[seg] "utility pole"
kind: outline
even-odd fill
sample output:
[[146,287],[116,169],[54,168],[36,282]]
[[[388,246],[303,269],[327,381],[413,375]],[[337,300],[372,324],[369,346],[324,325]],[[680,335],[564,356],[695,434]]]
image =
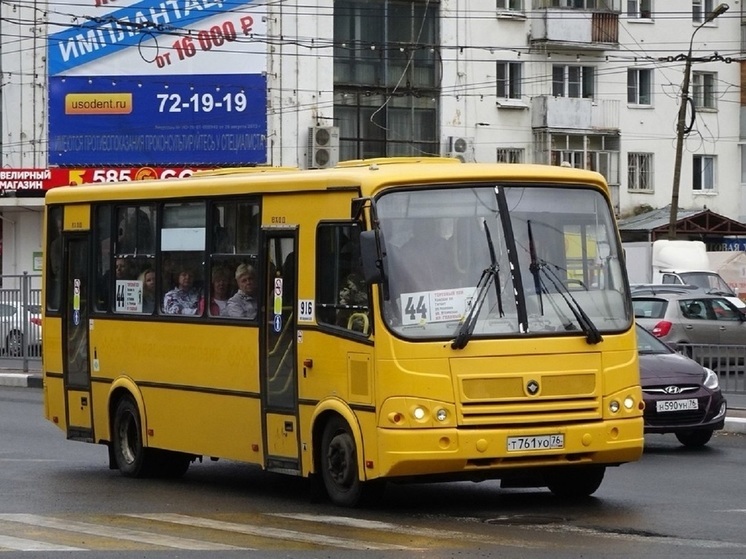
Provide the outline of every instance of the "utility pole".
[[729,10],[729,4],[721,3],[710,13],[700,25],[695,28],[691,36],[688,51],[685,62],[684,77],[681,93],[681,97],[676,129],[677,133],[675,158],[668,235],[669,240],[676,240],[677,213],[679,197],[683,145],[684,139],[688,131],[686,127],[686,119],[687,105],[689,101],[689,91],[692,63],[693,40],[697,32],[705,25]]

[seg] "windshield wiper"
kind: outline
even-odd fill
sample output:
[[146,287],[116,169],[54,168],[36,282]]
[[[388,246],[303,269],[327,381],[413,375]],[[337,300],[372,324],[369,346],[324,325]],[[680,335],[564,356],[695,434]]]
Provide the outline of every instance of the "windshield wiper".
[[451,345],[452,349],[462,349],[466,346],[472,335],[477,319],[487,295],[488,290],[491,284],[495,284],[499,316],[504,316],[501,293],[500,292],[499,269],[497,262],[494,246],[489,228],[485,218],[483,224],[487,241],[491,262],[489,266],[483,271],[475,291],[475,295],[471,303],[469,312],[458,328],[456,336]]
[[[575,299],[570,291],[564,284],[555,271],[551,269],[549,264],[540,260],[538,265],[540,270],[552,284],[565,302],[573,314],[582,331],[586,334],[586,339],[588,343],[594,345],[604,340],[598,329],[579,303]],[[565,326],[566,331],[573,328],[575,326],[568,322]],[[568,325],[572,327],[568,329]]]
[[542,282],[540,274],[540,267],[536,252],[532,230],[531,222],[529,219],[527,222],[528,229],[529,249],[530,263],[529,270],[533,277],[535,291],[539,299],[540,314],[544,316],[544,311],[542,293]]
[[[538,258],[534,241],[530,219],[527,223],[528,228],[529,250],[530,263],[529,269],[534,279],[535,288],[539,299],[541,314],[544,312],[542,294],[550,295],[542,277],[542,273],[549,280],[573,314],[582,331],[586,334],[586,339],[589,344],[596,344],[602,341],[603,339],[598,329],[579,303],[575,299],[557,274],[546,261]],[[549,297],[550,304],[563,322],[563,326],[566,331],[575,330],[575,326],[561,310],[552,297]]]

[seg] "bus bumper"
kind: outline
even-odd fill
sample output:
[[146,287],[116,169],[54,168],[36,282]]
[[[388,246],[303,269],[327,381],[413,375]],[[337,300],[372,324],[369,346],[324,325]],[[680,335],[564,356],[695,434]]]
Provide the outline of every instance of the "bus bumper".
[[[398,477],[434,474],[464,474],[494,471],[492,477],[500,477],[500,470],[555,466],[602,465],[614,465],[637,460],[641,457],[644,443],[643,432],[643,419],[640,417],[559,427],[492,428],[474,429],[455,428],[437,429],[379,429],[379,451],[375,477]],[[509,440],[515,448],[515,437],[529,441],[541,441],[548,435],[563,435],[563,448],[508,451]]]

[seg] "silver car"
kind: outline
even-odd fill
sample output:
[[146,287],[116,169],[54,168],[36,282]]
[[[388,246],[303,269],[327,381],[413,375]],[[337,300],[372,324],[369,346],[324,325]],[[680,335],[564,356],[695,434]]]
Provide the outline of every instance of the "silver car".
[[746,359],[746,316],[725,297],[691,293],[662,293],[643,295],[639,294],[632,297],[636,322],[662,340],[703,365],[724,372],[734,367],[738,370],[743,370]]
[[27,356],[39,356],[41,347],[41,327],[42,321],[41,308],[37,305],[26,305],[11,303],[0,303],[0,341],[5,355],[13,357],[21,357],[26,343]]

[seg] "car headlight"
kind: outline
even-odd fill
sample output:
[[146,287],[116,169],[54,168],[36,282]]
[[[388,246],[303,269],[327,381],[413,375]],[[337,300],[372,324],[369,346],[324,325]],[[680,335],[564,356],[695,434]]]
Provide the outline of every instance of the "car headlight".
[[719,388],[719,379],[717,374],[712,370],[708,368],[704,368],[705,374],[704,381],[703,383],[705,387],[711,390],[715,390]]

